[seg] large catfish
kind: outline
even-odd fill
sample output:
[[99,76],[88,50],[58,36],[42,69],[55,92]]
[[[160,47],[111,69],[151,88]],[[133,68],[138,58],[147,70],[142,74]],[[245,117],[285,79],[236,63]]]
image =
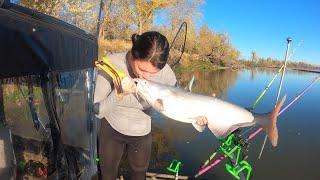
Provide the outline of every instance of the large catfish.
[[235,130],[241,127],[244,127],[256,125],[261,126],[267,134],[273,146],[277,146],[278,136],[278,132],[276,124],[279,111],[285,100],[286,95],[275,107],[271,113],[261,114],[253,113],[243,108],[228,102],[219,99],[215,97],[192,93],[183,89],[164,85],[142,79],[136,79],[137,85],[136,91],[139,96],[147,101],[151,106],[164,115],[170,118],[181,122],[192,123],[197,130],[202,132],[206,126],[201,126],[196,123],[196,119],[201,116],[205,116],[208,121],[207,126],[216,137],[220,139],[226,137]]

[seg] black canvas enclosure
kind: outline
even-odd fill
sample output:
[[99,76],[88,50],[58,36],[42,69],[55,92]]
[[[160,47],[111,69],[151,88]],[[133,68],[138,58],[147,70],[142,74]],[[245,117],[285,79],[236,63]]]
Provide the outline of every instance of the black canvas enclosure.
[[11,4],[4,8],[0,8],[0,77],[2,78],[26,75],[42,74],[48,71],[66,71],[83,69],[94,66],[94,62],[97,58],[98,49],[97,38],[76,27],[62,21],[41,13],[19,6]]

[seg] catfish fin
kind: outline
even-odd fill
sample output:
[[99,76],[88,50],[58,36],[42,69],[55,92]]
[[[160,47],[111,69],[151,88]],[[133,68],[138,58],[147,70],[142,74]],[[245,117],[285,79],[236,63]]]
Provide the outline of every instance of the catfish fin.
[[185,87],[185,90],[188,90],[190,93],[192,91],[192,87],[194,82],[195,77],[194,76],[194,74],[188,84],[189,85]]
[[192,120],[192,124],[197,131],[202,132],[203,132],[207,124],[208,126],[208,123],[207,123],[203,125],[199,125],[197,122],[199,119],[200,118],[205,116],[198,116],[196,117],[188,118]]
[[203,132],[206,126],[207,125],[200,125],[195,122],[197,121],[193,121],[192,124],[195,129],[200,132]]
[[272,112],[267,114],[267,116],[261,116],[261,117],[257,119],[257,124],[259,124],[267,134],[272,145],[272,146],[276,147],[278,142],[278,129],[276,124],[277,122],[277,117],[282,106],[283,105],[286,98],[286,95],[285,95],[278,104],[277,104]]
[[164,109],[163,100],[161,99],[157,99],[154,104],[154,108],[155,108],[160,111],[163,111]]

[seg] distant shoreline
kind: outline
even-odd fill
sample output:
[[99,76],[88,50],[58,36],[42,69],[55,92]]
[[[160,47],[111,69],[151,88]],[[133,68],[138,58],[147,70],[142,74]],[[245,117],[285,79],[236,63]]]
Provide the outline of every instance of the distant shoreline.
[[[293,70],[300,71],[309,72],[316,73],[320,73],[320,69],[308,69],[300,68],[288,67],[288,69]],[[268,66],[262,67],[264,66],[259,66],[259,68],[269,68],[278,69],[281,67],[275,66]]]
[[298,68],[290,68],[293,70],[302,71],[307,72],[320,73],[320,70],[304,69]]

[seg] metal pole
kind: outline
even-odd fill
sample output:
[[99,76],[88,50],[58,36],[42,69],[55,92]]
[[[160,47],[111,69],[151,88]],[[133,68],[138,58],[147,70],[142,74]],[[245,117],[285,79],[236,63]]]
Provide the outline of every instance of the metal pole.
[[[286,69],[288,59],[288,55],[290,46],[290,44],[292,40],[289,36],[287,39],[287,47],[286,52],[284,65],[279,86],[276,99],[275,106],[277,105],[281,91],[284,77]],[[260,159],[264,149],[266,143],[267,137],[267,135],[265,135],[264,141],[260,152],[258,158],[259,159]]]
[[287,47],[284,66],[282,73],[280,82],[279,86],[276,100],[275,105],[276,107],[277,102],[278,102],[281,91],[282,86],[285,73],[288,59],[288,54],[290,46],[290,44],[292,40],[289,36],[287,39]]

